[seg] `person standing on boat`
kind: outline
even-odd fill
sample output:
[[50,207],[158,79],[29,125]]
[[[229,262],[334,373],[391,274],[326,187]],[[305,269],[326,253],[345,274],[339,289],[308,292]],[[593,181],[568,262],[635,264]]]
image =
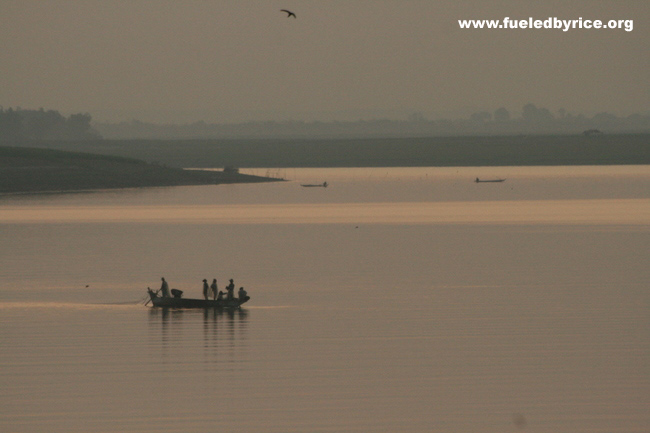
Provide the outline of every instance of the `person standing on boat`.
[[169,287],[164,277],[161,278],[162,282],[161,288],[160,290],[162,293],[162,297],[166,298],[171,297]]
[[217,279],[215,278],[212,283],[210,287],[212,291],[214,301],[215,300],[217,299],[218,290]]
[[230,284],[226,287],[227,291],[227,299],[230,300],[234,299],[234,287],[235,289],[234,280],[232,279],[230,279]]
[[203,291],[204,299],[207,300],[209,299],[209,293],[210,289],[206,279],[204,279],[203,282]]

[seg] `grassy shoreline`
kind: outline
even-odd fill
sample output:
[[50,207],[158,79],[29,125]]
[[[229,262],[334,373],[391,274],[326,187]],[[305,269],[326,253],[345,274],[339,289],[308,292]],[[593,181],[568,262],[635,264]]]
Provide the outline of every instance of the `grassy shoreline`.
[[404,138],[360,139],[326,139],[184,140],[111,140],[22,142],[0,148],[0,194],[168,186],[263,182],[283,180],[223,171],[182,170],[183,168],[248,167],[260,168],[357,167],[541,166],[618,165],[650,165],[650,134],[603,134],[598,136],[565,135]]
[[80,142],[53,141],[24,143],[36,147],[128,157],[179,168],[211,168],[228,166],[266,168],[334,167],[492,166],[597,165],[650,164],[650,134],[604,134],[595,136],[575,135],[485,136],[457,137],[351,139],[231,139],[143,140],[95,140]]
[[219,184],[268,182],[282,180],[272,178],[248,175],[232,172],[218,171],[214,172],[187,170],[148,163],[144,161],[120,156],[100,155],[78,152],[70,152],[58,150],[18,147],[0,147],[0,195],[42,193],[73,192],[129,188]]

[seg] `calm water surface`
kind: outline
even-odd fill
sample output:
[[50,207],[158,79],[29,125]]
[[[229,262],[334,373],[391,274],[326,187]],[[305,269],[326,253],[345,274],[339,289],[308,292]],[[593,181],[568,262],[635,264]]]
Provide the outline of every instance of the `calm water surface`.
[[[4,432],[508,432],[650,432],[650,268],[650,167],[619,167],[291,169],[268,173],[291,179],[290,183],[162,188],[76,194],[0,197],[0,430]],[[221,287],[231,277],[253,297],[244,309],[232,313],[157,310],[139,304],[147,286],[158,288],[161,275],[190,297],[200,297],[202,279],[218,278]],[[475,184],[476,177],[508,179],[499,184]],[[329,188],[301,188],[300,184],[325,182]],[[266,168],[248,172],[265,175]]]

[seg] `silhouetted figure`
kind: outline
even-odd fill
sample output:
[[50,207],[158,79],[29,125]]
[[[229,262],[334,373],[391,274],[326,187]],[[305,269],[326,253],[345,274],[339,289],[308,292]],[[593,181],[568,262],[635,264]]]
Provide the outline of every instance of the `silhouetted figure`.
[[209,294],[210,288],[208,284],[206,279],[204,279],[203,282],[203,293],[205,300],[208,300],[209,298]]
[[223,291],[219,291],[217,297],[217,299],[216,300],[220,302],[223,301],[224,296],[224,292]]
[[218,287],[216,278],[214,278],[212,283],[210,287],[212,291],[213,297],[214,300],[218,299],[217,298]]
[[288,10],[284,9],[282,9],[281,12],[283,12],[287,13],[287,16],[288,18],[293,16],[295,19],[296,17],[295,13],[292,12]]
[[233,300],[234,298],[234,287],[235,289],[234,281],[233,279],[229,279],[230,283],[226,288],[227,290],[227,299],[229,300]]
[[243,287],[240,287],[238,291],[238,298],[242,301],[246,299],[247,297],[247,293],[244,289]]
[[161,278],[162,282],[160,291],[162,292],[162,297],[166,298],[171,297],[169,287],[164,277]]

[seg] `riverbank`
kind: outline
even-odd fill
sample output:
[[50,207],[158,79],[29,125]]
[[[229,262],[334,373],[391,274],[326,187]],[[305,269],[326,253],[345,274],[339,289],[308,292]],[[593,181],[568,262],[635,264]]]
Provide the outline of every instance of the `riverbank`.
[[354,139],[231,139],[141,140],[92,140],[80,142],[48,141],[14,144],[16,145],[128,157],[179,168],[249,167],[262,168],[334,167],[503,166],[596,165],[637,165],[650,164],[650,134],[608,134],[586,135],[573,135],[484,136]]
[[125,188],[192,185],[269,182],[283,180],[272,178],[240,174],[236,170],[218,171],[186,170],[149,163],[141,160],[119,156],[103,155],[47,149],[16,147],[0,147],[0,194],[36,193],[68,191],[80,191]]

